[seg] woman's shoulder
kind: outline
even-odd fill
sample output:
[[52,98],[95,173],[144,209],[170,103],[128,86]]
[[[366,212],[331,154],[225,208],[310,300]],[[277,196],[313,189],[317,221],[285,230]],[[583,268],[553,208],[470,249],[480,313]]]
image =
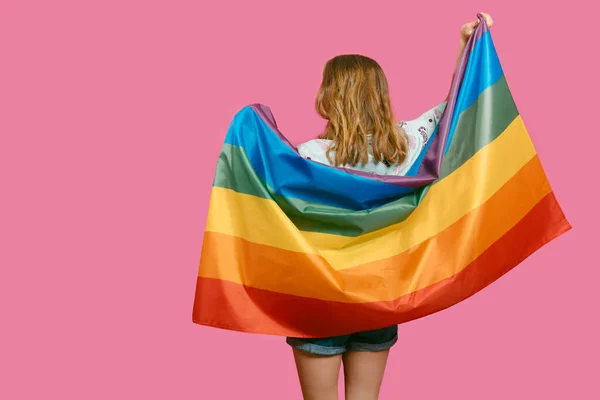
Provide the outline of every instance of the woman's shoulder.
[[331,140],[316,138],[305,142],[298,145],[296,149],[300,155],[305,158],[326,163],[328,163],[328,160],[326,154],[332,142]]
[[313,149],[328,150],[330,146],[332,141],[327,139],[315,138],[302,143],[298,145],[297,144],[297,149],[308,150]]

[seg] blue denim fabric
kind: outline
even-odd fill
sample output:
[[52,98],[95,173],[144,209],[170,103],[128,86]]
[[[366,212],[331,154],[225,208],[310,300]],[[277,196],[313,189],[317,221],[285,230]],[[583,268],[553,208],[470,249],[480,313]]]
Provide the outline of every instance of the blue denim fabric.
[[348,350],[363,351],[379,351],[391,348],[396,342],[398,338],[397,334],[398,328],[398,324],[385,328],[354,333],[353,334],[321,338],[299,338],[287,337],[286,342],[293,347],[313,354],[326,355],[331,355],[340,354]]

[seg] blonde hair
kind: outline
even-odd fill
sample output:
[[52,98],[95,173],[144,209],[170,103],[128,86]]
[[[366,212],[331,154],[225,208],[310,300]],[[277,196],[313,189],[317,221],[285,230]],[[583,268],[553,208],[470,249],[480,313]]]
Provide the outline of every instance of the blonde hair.
[[[387,79],[382,69],[376,61],[362,55],[337,55],[327,62],[323,71],[323,80],[319,89],[315,103],[317,112],[327,120],[325,131],[318,137],[334,141],[327,153],[328,161],[337,166],[346,164],[354,166],[359,163],[368,163],[368,134],[372,134],[371,143],[374,159],[388,165],[401,163],[407,156],[407,137],[395,122],[391,106]],[[335,151],[335,160],[331,159],[331,151]]]

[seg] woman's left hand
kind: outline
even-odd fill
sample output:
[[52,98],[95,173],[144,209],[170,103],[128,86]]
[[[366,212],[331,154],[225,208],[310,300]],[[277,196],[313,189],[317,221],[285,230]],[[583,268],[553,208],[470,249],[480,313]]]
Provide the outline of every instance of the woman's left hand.
[[[469,22],[463,25],[461,29],[460,35],[461,37],[461,41],[466,42],[480,22],[478,17],[475,21]],[[493,21],[490,15],[486,13],[481,12],[480,14],[483,16],[489,29],[493,25]]]

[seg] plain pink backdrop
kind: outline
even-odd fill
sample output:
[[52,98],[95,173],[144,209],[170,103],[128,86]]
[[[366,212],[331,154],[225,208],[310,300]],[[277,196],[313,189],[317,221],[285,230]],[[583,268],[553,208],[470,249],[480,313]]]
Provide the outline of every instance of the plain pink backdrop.
[[388,75],[396,116],[411,119],[445,98],[455,60],[460,25],[485,10],[496,20],[491,32],[512,92],[555,191],[574,229],[538,252],[485,290],[448,310],[400,326],[400,341],[392,351],[380,399],[599,399],[598,257],[598,79],[596,14],[592,2],[573,0],[552,5],[522,0],[410,2],[292,1],[2,1],[0,9],[0,68],[1,284],[0,399],[297,399],[301,397],[291,353],[283,338],[244,334],[195,325],[190,318],[208,199],[218,153],[231,118],[243,106],[257,101],[271,107],[283,132],[295,143],[314,137],[323,125],[312,106],[325,60],[340,53],[362,53],[378,60]]

